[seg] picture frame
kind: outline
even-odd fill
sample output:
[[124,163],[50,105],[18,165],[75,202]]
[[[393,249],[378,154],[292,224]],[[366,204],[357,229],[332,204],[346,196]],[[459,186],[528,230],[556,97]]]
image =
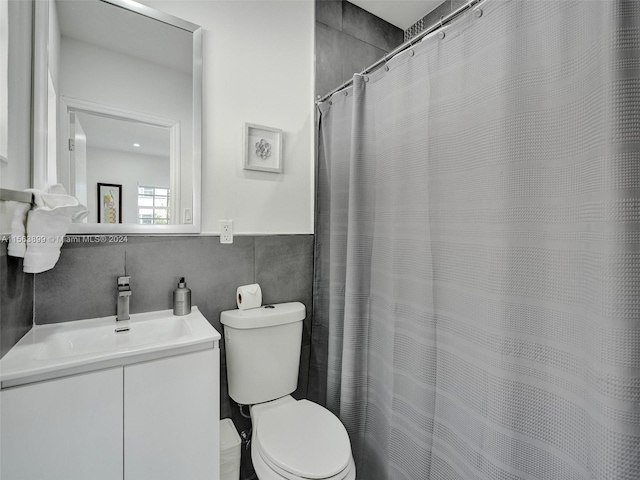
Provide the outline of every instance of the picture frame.
[[107,223],[111,224],[122,223],[122,184],[97,183],[97,196],[98,214],[97,223]]
[[244,169],[266,172],[277,173],[283,173],[282,150],[282,130],[276,128],[253,124],[245,122],[243,142],[244,140]]

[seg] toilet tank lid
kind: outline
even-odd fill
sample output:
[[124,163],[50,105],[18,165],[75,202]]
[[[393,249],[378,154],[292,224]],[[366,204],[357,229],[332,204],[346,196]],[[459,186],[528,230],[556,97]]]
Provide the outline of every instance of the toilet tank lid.
[[290,302],[281,304],[265,305],[258,308],[243,310],[236,309],[221,312],[221,323],[229,327],[239,329],[244,329],[261,328],[286,324],[304,320],[306,313],[305,305],[299,302]]

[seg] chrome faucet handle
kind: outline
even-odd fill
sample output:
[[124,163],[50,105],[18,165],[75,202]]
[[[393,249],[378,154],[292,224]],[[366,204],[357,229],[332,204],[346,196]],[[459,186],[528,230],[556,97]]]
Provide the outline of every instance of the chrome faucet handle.
[[118,296],[121,297],[126,296],[130,296],[131,294],[130,281],[131,276],[121,276],[123,277],[118,277]]

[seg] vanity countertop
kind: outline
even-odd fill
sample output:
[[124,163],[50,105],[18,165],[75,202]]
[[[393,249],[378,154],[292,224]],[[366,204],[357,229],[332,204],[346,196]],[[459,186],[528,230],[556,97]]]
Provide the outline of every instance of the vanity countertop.
[[0,384],[3,388],[75,374],[134,363],[211,348],[217,348],[221,336],[209,323],[197,307],[193,307],[190,314],[183,316],[174,316],[171,310],[132,314],[130,320],[116,322],[115,316],[35,326],[0,360]]

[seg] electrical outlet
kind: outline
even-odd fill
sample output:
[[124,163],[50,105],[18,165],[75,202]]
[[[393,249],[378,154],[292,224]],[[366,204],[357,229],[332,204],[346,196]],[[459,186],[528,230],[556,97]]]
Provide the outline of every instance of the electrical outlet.
[[220,243],[225,244],[233,244],[233,220],[220,220]]

